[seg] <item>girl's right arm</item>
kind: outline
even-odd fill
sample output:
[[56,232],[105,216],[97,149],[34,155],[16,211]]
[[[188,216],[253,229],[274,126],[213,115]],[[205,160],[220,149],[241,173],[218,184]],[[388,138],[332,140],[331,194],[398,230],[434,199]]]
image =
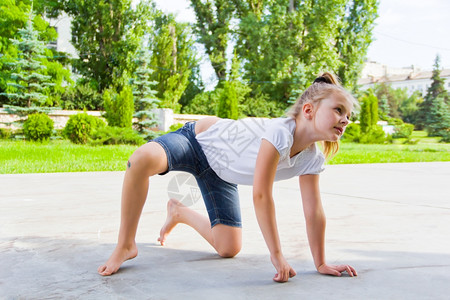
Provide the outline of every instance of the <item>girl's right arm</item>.
[[256,216],[264,238],[271,254],[271,260],[277,272],[273,279],[274,281],[283,282],[296,275],[295,271],[287,262],[282,253],[275,215],[275,209],[272,194],[272,188],[279,159],[279,153],[271,143],[263,139],[261,145],[256,162],[253,189],[253,198]]

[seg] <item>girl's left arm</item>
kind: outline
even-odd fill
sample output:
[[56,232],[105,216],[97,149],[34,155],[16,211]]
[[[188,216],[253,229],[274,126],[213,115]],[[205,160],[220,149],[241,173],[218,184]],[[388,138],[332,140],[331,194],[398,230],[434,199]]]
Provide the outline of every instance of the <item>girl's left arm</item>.
[[348,265],[327,265],[325,258],[325,234],[326,220],[320,196],[319,183],[319,175],[303,175],[299,177],[299,181],[307,230],[307,235],[315,265],[319,273],[340,276],[342,272],[346,271],[351,276],[356,276],[357,274],[356,270],[352,267]]

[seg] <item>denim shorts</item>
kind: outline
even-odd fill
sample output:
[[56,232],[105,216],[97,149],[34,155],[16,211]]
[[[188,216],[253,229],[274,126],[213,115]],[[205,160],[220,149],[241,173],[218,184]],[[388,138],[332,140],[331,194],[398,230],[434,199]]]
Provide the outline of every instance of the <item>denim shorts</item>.
[[212,227],[218,224],[222,224],[235,227],[242,227],[240,207],[237,185],[224,181],[212,170],[202,149],[195,137],[195,122],[188,122],[181,128],[174,132],[169,133],[152,140],[163,147],[166,153],[168,161],[168,170],[160,175],[164,175],[170,171],[182,171],[190,173],[195,177],[200,190],[202,194]]

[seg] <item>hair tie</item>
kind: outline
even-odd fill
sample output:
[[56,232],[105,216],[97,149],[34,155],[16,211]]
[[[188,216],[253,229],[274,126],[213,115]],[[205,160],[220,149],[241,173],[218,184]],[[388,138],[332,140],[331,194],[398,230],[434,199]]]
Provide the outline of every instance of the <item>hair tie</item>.
[[325,77],[321,76],[318,77],[313,81],[313,85],[315,83],[327,83],[327,84],[329,83]]

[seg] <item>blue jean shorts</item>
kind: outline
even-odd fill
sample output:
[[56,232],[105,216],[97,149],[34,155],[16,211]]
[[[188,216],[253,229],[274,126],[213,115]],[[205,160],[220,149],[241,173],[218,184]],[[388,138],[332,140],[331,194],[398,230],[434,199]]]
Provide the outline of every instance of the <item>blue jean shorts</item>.
[[209,217],[212,227],[219,224],[242,228],[240,206],[237,185],[224,181],[212,170],[202,149],[195,137],[195,122],[189,122],[175,132],[168,133],[153,140],[162,146],[166,153],[168,161],[168,170],[160,175],[164,175],[170,171],[182,171],[190,173],[195,177],[203,198]]

